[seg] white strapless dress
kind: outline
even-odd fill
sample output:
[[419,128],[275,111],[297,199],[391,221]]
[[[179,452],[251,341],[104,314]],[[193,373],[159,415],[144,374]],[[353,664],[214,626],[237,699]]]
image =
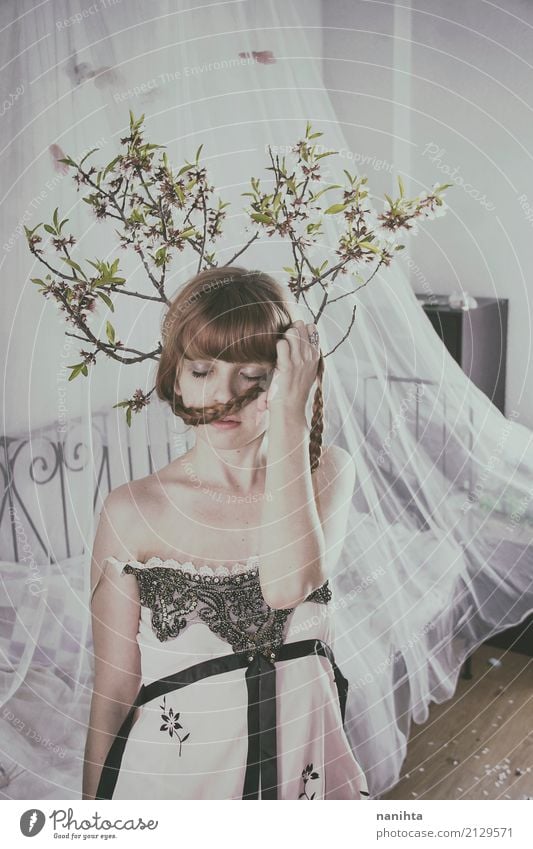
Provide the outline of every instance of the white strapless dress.
[[260,588],[256,556],[232,567],[195,567],[191,564],[153,557],[145,563],[132,560],[125,563],[110,556],[103,566],[137,577],[142,607],[137,638],[142,662],[142,688],[128,716],[116,736],[103,768],[96,798],[147,799],[367,799],[368,785],[343,728],[347,681],[335,663],[333,623],[328,603],[332,596],[327,582],[294,609],[273,610],[265,603]]

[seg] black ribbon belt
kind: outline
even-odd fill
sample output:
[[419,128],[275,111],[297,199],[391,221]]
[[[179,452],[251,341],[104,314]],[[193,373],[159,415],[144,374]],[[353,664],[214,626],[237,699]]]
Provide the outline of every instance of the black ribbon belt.
[[275,651],[253,649],[209,659],[146,685],[142,685],[137,696],[113,741],[102,769],[95,799],[111,799],[115,788],[126,743],[131,729],[136,708],[158,697],[196,682],[204,678],[241,668],[247,667],[245,675],[248,694],[248,752],[242,799],[278,799],[276,727],[276,661],[293,659],[314,654],[325,656],[331,663],[337,688],[342,719],[344,727],[348,682],[335,663],[333,652],[327,644],[318,639],[308,639],[284,644]]

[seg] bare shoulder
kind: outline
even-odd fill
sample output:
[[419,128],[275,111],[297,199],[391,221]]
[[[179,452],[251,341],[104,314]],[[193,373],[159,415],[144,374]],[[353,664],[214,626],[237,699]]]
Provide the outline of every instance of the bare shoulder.
[[355,483],[356,473],[355,465],[351,454],[343,448],[333,444],[326,447],[322,453],[319,466],[313,478],[317,477],[317,483],[320,489],[326,488],[333,484],[341,488],[352,489]]
[[127,482],[110,491],[104,502],[105,508],[110,511],[118,517],[123,516],[131,519],[132,514],[138,507],[139,503],[146,497],[150,487],[148,477],[136,480]]
[[142,515],[153,506],[158,507],[161,500],[166,498],[171,484],[179,484],[174,462],[157,471],[144,477],[129,481],[113,489],[108,495],[105,501],[106,506],[114,512],[129,519]]
[[139,480],[122,484],[109,492],[101,506],[97,531],[94,543],[94,556],[98,559],[112,555],[119,560],[124,560],[130,558],[139,559],[138,555],[142,547],[142,518],[144,514],[147,495],[147,483],[143,480]]
[[322,454],[321,463],[323,459],[324,462],[330,464],[331,467],[339,468],[343,468],[347,466],[355,470],[355,468],[352,456],[347,450],[337,445],[332,444],[325,448]]

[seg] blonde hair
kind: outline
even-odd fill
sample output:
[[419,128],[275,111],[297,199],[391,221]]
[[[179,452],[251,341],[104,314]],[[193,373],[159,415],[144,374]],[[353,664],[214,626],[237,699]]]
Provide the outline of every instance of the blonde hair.
[[[190,425],[204,424],[237,412],[264,390],[258,383],[226,404],[222,403],[200,408],[184,406],[175,389],[177,375],[185,357],[192,359],[220,359],[227,362],[269,362],[274,366],[276,362],[276,343],[294,322],[285,303],[284,290],[274,278],[258,270],[250,271],[238,266],[225,266],[202,271],[189,280],[172,301],[164,318],[162,330],[162,349],[156,379],[156,391],[159,398],[169,403],[174,414]],[[320,462],[324,424],[322,383],[324,361],[321,353],[318,364],[317,383],[313,403],[309,448],[311,471],[315,471]]]

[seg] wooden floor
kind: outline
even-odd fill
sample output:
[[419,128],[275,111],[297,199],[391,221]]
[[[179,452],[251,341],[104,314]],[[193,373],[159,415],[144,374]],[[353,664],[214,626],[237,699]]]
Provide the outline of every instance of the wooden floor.
[[[483,644],[472,656],[473,676],[470,680],[460,679],[454,698],[441,705],[431,705],[429,720],[423,726],[412,724],[407,757],[403,765],[399,783],[380,798],[392,800],[433,799],[516,799],[533,798],[533,658]],[[502,665],[491,665],[489,659],[498,659]]]

